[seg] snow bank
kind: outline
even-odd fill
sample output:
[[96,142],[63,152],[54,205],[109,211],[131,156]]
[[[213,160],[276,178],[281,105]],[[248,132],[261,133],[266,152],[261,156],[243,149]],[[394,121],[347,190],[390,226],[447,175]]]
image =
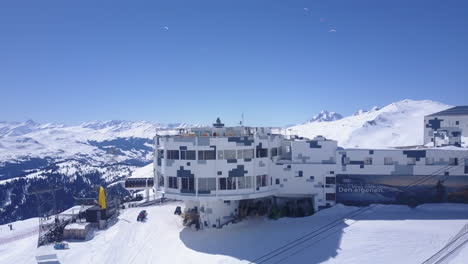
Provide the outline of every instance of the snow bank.
[[[0,263],[35,263],[34,256],[53,253],[57,254],[61,263],[176,263],[248,263],[267,253],[316,230],[358,209],[359,208],[340,205],[324,210],[310,217],[298,218],[283,218],[277,221],[267,219],[262,217],[245,220],[237,224],[231,224],[221,229],[214,229],[199,231],[183,227],[179,216],[173,214],[174,209],[181,203],[170,203],[160,206],[145,207],[148,213],[148,221],[144,223],[135,221],[140,208],[125,209],[119,217],[119,221],[105,230],[97,231],[93,239],[85,242],[69,241],[70,250],[56,251],[50,246],[36,249],[36,237],[32,237],[0,246]],[[435,253],[452,239],[468,221],[468,205],[445,204],[441,205],[428,204],[413,209],[403,206],[393,206],[379,205],[371,206],[366,212],[337,225],[333,228],[273,258],[265,263],[383,263],[420,263]],[[465,263],[468,252],[468,247],[463,247],[451,259],[451,263]]]

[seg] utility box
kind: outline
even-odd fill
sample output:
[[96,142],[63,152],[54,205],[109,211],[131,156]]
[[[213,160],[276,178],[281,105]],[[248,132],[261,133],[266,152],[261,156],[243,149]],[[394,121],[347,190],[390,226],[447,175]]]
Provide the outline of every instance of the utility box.
[[87,236],[91,229],[91,224],[89,223],[72,223],[65,226],[63,233],[63,238],[66,239],[70,239],[85,240]]

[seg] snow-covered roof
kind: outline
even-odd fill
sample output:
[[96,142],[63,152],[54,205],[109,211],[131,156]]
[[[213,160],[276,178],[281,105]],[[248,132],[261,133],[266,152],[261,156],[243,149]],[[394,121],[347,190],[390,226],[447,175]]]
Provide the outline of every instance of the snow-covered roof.
[[73,229],[78,230],[76,229],[82,230],[86,229],[86,227],[91,223],[72,223],[67,225],[66,225],[64,229],[67,230]]
[[85,210],[93,206],[86,206],[76,205],[78,206],[74,206],[60,213],[60,215],[76,215]]
[[453,116],[464,115],[468,115],[468,106],[455,106],[455,107],[435,113],[427,116]]

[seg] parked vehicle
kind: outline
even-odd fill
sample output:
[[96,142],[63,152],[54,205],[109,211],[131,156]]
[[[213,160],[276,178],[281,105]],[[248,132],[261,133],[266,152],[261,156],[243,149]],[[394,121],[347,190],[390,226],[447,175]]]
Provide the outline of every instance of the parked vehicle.
[[68,243],[62,242],[58,242],[54,245],[54,249],[59,250],[69,249],[69,247]]

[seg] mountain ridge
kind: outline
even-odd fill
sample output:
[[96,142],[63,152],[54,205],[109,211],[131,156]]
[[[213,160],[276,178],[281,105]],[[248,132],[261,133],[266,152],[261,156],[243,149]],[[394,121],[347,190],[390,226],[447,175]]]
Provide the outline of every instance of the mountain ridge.
[[428,100],[414,100],[406,99],[401,101],[391,103],[381,108],[374,107],[369,111],[361,111],[336,121],[307,123],[294,126],[288,128],[295,134],[305,137],[312,138],[319,135],[323,136],[329,139],[337,140],[339,146],[350,148],[358,147],[365,148],[385,148],[402,146],[423,145],[424,116],[443,110],[450,108],[451,106],[439,102]]

